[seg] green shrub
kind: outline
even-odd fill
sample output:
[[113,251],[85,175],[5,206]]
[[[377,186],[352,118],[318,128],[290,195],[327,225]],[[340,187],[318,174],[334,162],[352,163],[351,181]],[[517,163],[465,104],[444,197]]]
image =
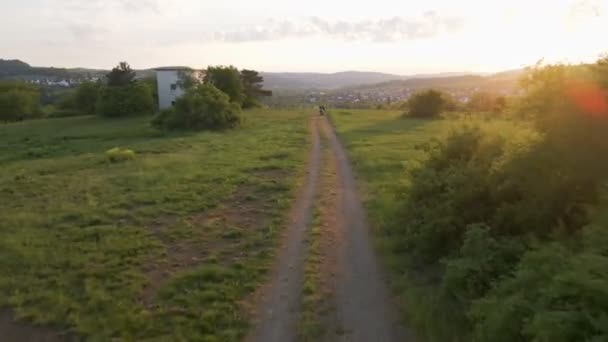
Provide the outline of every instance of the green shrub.
[[[507,137],[474,127],[465,127],[430,148],[428,158],[420,167],[410,172],[409,187],[399,190],[396,199],[401,205],[396,222],[385,230],[391,237],[393,255],[408,259],[421,271],[415,273],[440,294],[440,305],[467,318],[471,327],[471,336],[458,336],[463,340],[494,341],[561,341],[600,340],[608,338],[605,313],[608,309],[608,277],[602,269],[608,269],[607,246],[594,250],[590,245],[578,246],[582,235],[586,241],[606,241],[607,221],[589,239],[590,209],[597,206],[608,176],[608,159],[599,156],[608,155],[607,117],[591,116],[580,111],[551,117],[557,121],[545,126],[545,120],[540,120],[542,135],[533,132]],[[425,322],[428,327],[441,326],[446,323]]]
[[110,149],[105,152],[106,157],[109,161],[113,163],[126,161],[135,159],[135,153],[133,150],[125,148],[115,147],[111,149]]
[[240,123],[240,117],[241,111],[239,106],[231,102],[228,96],[214,86],[206,84],[187,90],[185,94],[176,100],[174,107],[168,109],[163,111],[153,119],[152,124],[157,127],[171,129],[190,129],[194,130],[211,129],[219,129],[235,127]]
[[496,113],[496,114],[501,113],[506,109],[507,104],[507,100],[505,97],[495,93],[489,92],[480,91],[472,94],[466,106],[468,110],[477,112]]
[[21,82],[0,82],[0,121],[16,121],[41,116],[42,112],[39,103],[39,91],[32,86]]
[[152,93],[150,89],[146,84],[138,82],[133,82],[129,84],[121,86],[105,86],[100,91],[96,107],[97,113],[103,116],[110,117],[122,117],[141,114],[148,114],[154,111],[154,105]]
[[421,118],[434,118],[439,116],[447,103],[446,96],[442,93],[436,90],[431,89],[431,90],[424,91],[414,94],[408,101],[408,110],[407,115],[412,117]]
[[95,83],[91,82],[84,82],[78,86],[74,95],[74,102],[75,108],[83,114],[92,114],[96,113],[96,105],[98,100],[99,90],[99,85]]
[[471,301],[486,293],[498,278],[509,272],[517,261],[513,256],[521,255],[525,249],[524,245],[519,239],[499,238],[492,235],[491,228],[484,224],[475,224],[467,226],[460,251],[453,257],[445,260],[445,272],[442,284],[442,290],[446,296],[457,301],[461,306],[466,308]]
[[513,275],[499,282],[495,288],[484,298],[474,302],[469,314],[475,323],[474,330],[475,341],[509,341],[520,340],[556,342],[579,341],[602,341],[608,338],[608,253],[608,220],[588,227],[583,230],[583,245],[579,248],[572,249],[561,243],[551,243],[526,253]]

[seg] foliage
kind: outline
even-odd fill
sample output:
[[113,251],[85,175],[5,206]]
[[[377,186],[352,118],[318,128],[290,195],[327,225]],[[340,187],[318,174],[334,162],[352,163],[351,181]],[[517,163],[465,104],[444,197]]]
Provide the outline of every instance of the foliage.
[[83,115],[84,113],[80,112],[77,108],[75,101],[75,90],[70,91],[72,92],[65,93],[57,100],[56,100],[54,105],[48,105],[44,106],[45,116],[49,118],[60,117],[65,117]]
[[204,77],[204,83],[207,84],[212,85],[229,96],[231,102],[242,105],[245,98],[244,90],[239,71],[233,66],[217,66],[215,67],[209,66]]
[[477,341],[511,341],[517,339],[540,341],[586,341],[603,340],[608,336],[606,310],[608,303],[608,276],[605,271],[608,266],[608,221],[605,212],[592,224],[583,229],[580,244],[573,248],[561,243],[550,243],[531,250],[525,254],[512,276],[499,283],[484,298],[474,302],[471,311],[472,320],[476,322],[474,333]]
[[450,112],[453,112],[462,110],[463,106],[463,105],[452,96],[449,94],[444,92],[442,93],[444,101],[443,110]]
[[196,71],[192,70],[178,70],[178,79],[177,86],[185,90],[195,87],[203,83],[203,80],[200,73]]
[[[608,170],[607,163],[593,161],[592,155],[598,156],[608,152],[608,144],[593,146],[589,138],[561,141],[546,137],[542,140],[518,138],[518,142],[490,136],[476,129],[468,129],[453,135],[445,142],[439,144],[422,167],[412,173],[411,186],[396,199],[403,204],[397,224],[389,230],[414,262],[432,268],[441,261],[445,267],[439,282],[446,302],[457,302],[464,312],[472,312],[472,322],[476,327],[474,332],[480,341],[494,341],[498,335],[509,341],[526,335],[528,329],[518,320],[539,313],[535,310],[510,312],[510,308],[535,304],[527,302],[536,295],[521,297],[519,290],[513,290],[508,277],[513,271],[522,267],[536,272],[542,261],[526,261],[527,251],[539,242],[541,248],[558,238],[558,255],[580,236],[584,226],[590,223],[586,208],[597,204],[598,192]],[[565,340],[577,340],[576,336],[591,336],[595,329],[580,330],[576,317],[562,317],[564,323],[579,327],[563,335]],[[537,283],[523,279],[520,287],[550,292],[552,283],[543,277]],[[512,289],[511,295],[491,300],[494,286]],[[571,305],[581,307],[580,311],[586,311],[586,293],[571,299]],[[525,340],[556,340],[540,330]],[[474,301],[494,303],[477,310],[472,307]],[[511,299],[524,302],[515,305]],[[483,329],[496,329],[482,334]],[[563,262],[557,261],[556,265],[564,266]],[[499,328],[487,328],[497,324]],[[576,331],[582,335],[572,335]]]
[[75,89],[59,86],[41,85],[39,86],[40,96],[40,104],[43,106],[47,105],[51,105],[58,106],[60,102],[73,93]]
[[134,82],[121,86],[105,86],[101,88],[96,106],[97,113],[103,116],[110,117],[122,117],[131,115],[146,114],[153,112],[155,106],[151,90],[147,85],[141,82]]
[[82,82],[76,89],[74,96],[74,102],[75,108],[83,114],[93,114],[97,112],[95,107],[97,103],[99,91],[99,85],[95,83],[91,82]]
[[14,121],[21,120],[38,116],[41,114],[39,103],[39,90],[32,86],[22,82],[0,82],[0,121]]
[[263,89],[263,77],[259,75],[258,71],[244,69],[240,71],[240,76],[242,81],[245,97],[243,101],[243,108],[247,108],[256,107],[260,106],[259,98],[263,96],[265,97],[272,96],[272,91],[266,90]]
[[152,124],[158,127],[172,129],[191,129],[195,130],[232,128],[239,124],[241,111],[239,106],[231,102],[227,95],[212,85],[204,84],[194,88],[188,89],[185,94],[177,99],[173,107],[163,111],[153,119]]
[[481,112],[487,112],[502,113],[505,109],[507,105],[506,97],[493,93],[480,91],[482,92],[477,92],[472,95],[471,96],[467,104],[467,109],[472,111]]
[[125,161],[132,160],[135,158],[135,153],[133,150],[125,148],[115,147],[106,151],[105,154],[108,160],[109,161],[113,163],[117,162],[121,162]]
[[139,82],[140,82],[146,85],[150,90],[152,95],[154,106],[155,111],[158,110],[158,89],[156,76],[154,75],[155,76],[146,77],[139,80]]
[[125,86],[131,84],[135,79],[136,73],[131,68],[127,62],[120,62],[117,66],[112,69],[106,76],[107,81],[107,85],[111,87],[118,86]]
[[408,101],[408,110],[407,115],[411,117],[420,118],[437,118],[444,108],[446,101],[444,96],[441,92],[431,89],[414,94]]
[[[247,330],[249,316],[243,312],[241,304],[263,281],[283,226],[283,221],[297,183],[295,178],[305,161],[308,111],[260,111],[253,112],[257,119],[246,123],[247,129],[223,133],[203,132],[196,134],[161,134],[150,126],[147,117],[129,117],[119,120],[109,120],[94,116],[34,120],[0,126],[0,279],[0,307],[10,308],[20,322],[25,322],[35,331],[65,331],[77,340],[106,341],[115,340],[146,341],[240,341]],[[115,146],[126,146],[138,152],[138,158],[124,163],[107,163],[103,152]],[[278,170],[271,176],[252,170]],[[241,233],[238,238],[226,238],[225,232]],[[272,157],[278,149],[283,153],[281,158]],[[246,204],[247,212],[237,209]]]

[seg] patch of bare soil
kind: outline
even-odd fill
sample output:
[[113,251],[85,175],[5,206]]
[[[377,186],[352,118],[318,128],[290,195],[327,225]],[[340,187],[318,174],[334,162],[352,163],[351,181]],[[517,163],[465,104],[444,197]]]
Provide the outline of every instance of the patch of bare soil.
[[[239,260],[242,256],[238,243],[239,239],[224,239],[216,237],[208,228],[213,226],[224,227],[237,227],[250,230],[264,229],[273,217],[266,208],[273,205],[270,198],[262,197],[251,200],[251,195],[256,191],[254,186],[244,185],[239,188],[226,203],[218,207],[199,214],[194,214],[187,218],[187,222],[193,226],[195,230],[199,228],[199,234],[192,240],[168,239],[163,230],[175,223],[178,218],[170,218],[157,222],[153,230],[166,247],[166,259],[161,262],[148,264],[144,271],[149,282],[143,291],[140,299],[146,307],[152,307],[158,290],[170,279],[171,275],[197,266],[203,262],[205,258],[214,253],[221,253],[222,257],[220,262],[229,264]],[[261,172],[253,172],[254,176],[263,179],[278,180],[288,176],[284,170],[265,170]]]
[[298,309],[303,280],[303,267],[306,251],[306,241],[309,234],[320,163],[320,142],[317,123],[318,118],[314,116],[311,122],[312,145],[304,183],[295,201],[289,216],[289,225],[285,231],[275,265],[271,273],[269,282],[258,291],[255,296],[253,328],[245,340],[249,341],[270,342],[275,341],[286,342],[295,340],[295,321]]
[[392,305],[390,295],[385,283],[381,269],[372,248],[364,209],[359,199],[351,167],[343,147],[338,139],[332,126],[324,116],[319,122],[326,136],[337,167],[337,185],[338,191],[335,221],[336,236],[334,245],[336,252],[335,264],[329,272],[334,272],[333,283],[335,307],[336,332],[333,341],[354,341],[358,342],[379,341],[409,341],[413,340],[399,322],[396,309]]

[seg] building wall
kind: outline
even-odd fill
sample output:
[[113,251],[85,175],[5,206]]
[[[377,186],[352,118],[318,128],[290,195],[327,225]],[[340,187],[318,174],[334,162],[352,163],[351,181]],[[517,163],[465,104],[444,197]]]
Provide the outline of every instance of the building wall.
[[178,70],[157,70],[156,74],[157,78],[159,109],[164,109],[170,107],[175,99],[183,94],[183,90],[177,86],[178,78]]

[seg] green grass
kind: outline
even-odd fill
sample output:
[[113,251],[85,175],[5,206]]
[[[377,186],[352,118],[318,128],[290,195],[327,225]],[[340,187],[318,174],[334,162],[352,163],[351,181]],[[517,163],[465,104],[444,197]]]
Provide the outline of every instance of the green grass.
[[438,297],[434,288],[425,282],[420,282],[415,272],[406,272],[411,267],[402,255],[393,255],[389,247],[391,238],[384,234],[384,228],[393,224],[399,209],[396,197],[400,191],[406,191],[410,181],[408,171],[419,166],[426,159],[429,144],[435,139],[443,139],[450,131],[463,124],[476,124],[493,133],[509,135],[522,130],[512,122],[499,120],[455,119],[432,120],[400,118],[401,112],[372,110],[366,111],[335,111],[331,117],[339,135],[346,147],[357,176],[364,203],[367,209],[376,245],[391,275],[390,284],[402,307],[409,323],[427,339],[440,341],[458,336],[457,329],[465,328],[460,321],[455,321],[453,317],[462,317],[462,315],[451,315],[450,308],[438,302]]
[[[286,209],[289,205],[308,151],[307,112],[257,110],[245,113],[246,120],[242,127],[232,131],[165,134],[150,128],[147,117],[109,120],[90,116],[31,121],[0,126],[0,306],[8,306],[21,319],[69,330],[72,334],[93,340],[126,339],[231,341],[241,339],[247,327],[247,317],[239,302],[255,289],[269,263]],[[134,151],[118,162],[111,162],[105,152],[114,148]]]

